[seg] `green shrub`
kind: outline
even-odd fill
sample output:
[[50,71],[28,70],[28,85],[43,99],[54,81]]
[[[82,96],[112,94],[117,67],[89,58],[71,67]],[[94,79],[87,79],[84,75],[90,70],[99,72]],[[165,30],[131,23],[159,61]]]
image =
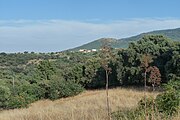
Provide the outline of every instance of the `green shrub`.
[[152,114],[153,115],[159,116],[157,115],[158,113],[154,111],[156,111],[155,106],[153,110],[152,111],[153,102],[153,98],[151,97],[147,97],[146,100],[146,116],[145,116],[145,98],[141,99],[138,103],[138,106],[137,107],[133,109],[120,110],[116,112],[115,111],[112,115],[113,117],[113,119],[118,120],[141,120],[145,119],[145,117],[148,116],[149,120],[150,119],[152,118]]
[[29,104],[40,99],[44,98],[45,92],[45,90],[36,84],[30,84],[25,82],[25,83],[20,84],[17,86],[16,84],[15,87],[10,86],[11,88],[11,89],[7,87],[3,86],[0,86],[0,104],[1,108],[8,109],[12,109],[16,108],[27,107],[28,105]]
[[8,108],[11,109],[17,108],[28,107],[28,103],[29,104],[33,101],[32,97],[31,97],[26,93],[22,93],[19,95],[11,96],[9,101],[8,102]]
[[[146,100],[146,117],[147,115],[149,120],[150,119],[153,117],[155,118],[153,119],[159,119],[157,120],[166,119],[164,120],[171,119],[173,114],[174,116],[180,109],[180,81],[170,81],[168,84],[164,85],[164,89],[165,89],[164,93],[158,95],[154,101],[152,97],[147,97]],[[112,115],[113,119],[118,120],[140,120],[145,119],[145,99],[143,98],[138,102],[138,106],[136,108],[132,109],[120,110],[116,112],[112,113]]]
[[1,86],[0,84],[0,108],[6,108],[8,104],[9,97],[11,96],[11,92],[9,88],[5,86]]
[[179,108],[180,104],[180,81],[170,81],[168,84],[164,85],[165,91],[165,92],[161,94],[156,97],[156,102],[159,112],[161,112],[171,116],[172,115],[178,112],[178,110],[180,107]]
[[138,111],[135,109],[127,109],[123,110],[120,110],[116,112],[112,113],[112,116],[113,120],[143,120],[144,118],[141,112],[142,111]]
[[45,89],[41,87],[36,84],[29,84],[27,85],[23,85],[22,88],[22,92],[26,93],[26,94],[32,98],[32,101],[34,101],[44,98],[45,94]]
[[16,95],[16,96],[11,97],[9,101],[8,108],[11,109],[17,108],[26,107],[27,105],[25,99],[21,96]]
[[49,94],[49,98],[52,99],[56,99],[65,97],[77,95],[78,94],[84,90],[84,88],[80,85],[76,83],[70,81],[60,80],[53,80],[50,84]]

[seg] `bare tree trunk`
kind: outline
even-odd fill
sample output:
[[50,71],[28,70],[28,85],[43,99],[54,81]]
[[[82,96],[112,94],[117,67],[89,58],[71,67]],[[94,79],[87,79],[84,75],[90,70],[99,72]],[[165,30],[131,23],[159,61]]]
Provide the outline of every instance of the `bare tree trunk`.
[[108,75],[108,71],[106,69],[106,100],[107,106],[107,110],[108,114],[107,112],[108,116],[108,120],[111,120],[110,108],[109,101],[109,97],[108,88],[109,82]]
[[13,95],[15,95],[15,88],[14,90],[15,84],[15,78],[14,73],[12,79],[13,91]]
[[13,90],[14,88],[14,75],[13,77]]
[[154,81],[152,85],[153,89],[153,97],[152,110],[152,120],[154,120],[154,110],[155,106],[154,95],[155,88],[154,87],[155,83]]
[[146,77],[146,71],[148,70],[145,70],[144,77],[144,91],[145,103],[145,120],[148,120],[147,110],[146,106],[147,108],[146,101],[147,101],[146,98],[147,100],[146,95],[146,87],[147,89],[146,80],[147,82]]

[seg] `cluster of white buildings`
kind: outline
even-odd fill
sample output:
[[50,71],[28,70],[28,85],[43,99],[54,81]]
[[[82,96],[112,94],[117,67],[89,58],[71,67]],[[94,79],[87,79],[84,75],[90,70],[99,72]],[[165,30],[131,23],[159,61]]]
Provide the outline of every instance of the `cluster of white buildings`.
[[98,50],[96,49],[90,49],[92,50],[84,49],[80,49],[79,52],[85,53],[96,52]]

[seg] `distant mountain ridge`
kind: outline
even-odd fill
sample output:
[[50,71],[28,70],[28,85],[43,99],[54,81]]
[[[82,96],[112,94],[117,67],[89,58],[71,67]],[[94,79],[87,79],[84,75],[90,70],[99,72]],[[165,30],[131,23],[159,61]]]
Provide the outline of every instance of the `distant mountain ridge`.
[[138,35],[126,38],[119,39],[111,38],[102,38],[91,42],[80,46],[72,49],[67,50],[70,51],[77,51],[81,49],[100,49],[100,48],[102,45],[102,41],[105,40],[109,40],[112,47],[115,48],[127,48],[130,41],[131,42],[136,41],[140,39],[145,35],[163,35],[171,39],[176,41],[180,41],[180,28],[175,28],[177,29],[173,29],[159,30],[153,31],[145,33],[142,33]]

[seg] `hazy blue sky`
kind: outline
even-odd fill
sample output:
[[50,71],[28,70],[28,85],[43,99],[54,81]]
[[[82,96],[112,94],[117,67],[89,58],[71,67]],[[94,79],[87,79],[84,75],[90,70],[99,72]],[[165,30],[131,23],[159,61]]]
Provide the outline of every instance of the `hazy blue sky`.
[[120,38],[138,34],[144,32],[155,30],[163,29],[176,28],[180,27],[180,13],[179,15],[180,7],[180,0],[0,0],[0,52],[36,51],[37,52],[59,51],[81,45],[99,38],[106,37]]

